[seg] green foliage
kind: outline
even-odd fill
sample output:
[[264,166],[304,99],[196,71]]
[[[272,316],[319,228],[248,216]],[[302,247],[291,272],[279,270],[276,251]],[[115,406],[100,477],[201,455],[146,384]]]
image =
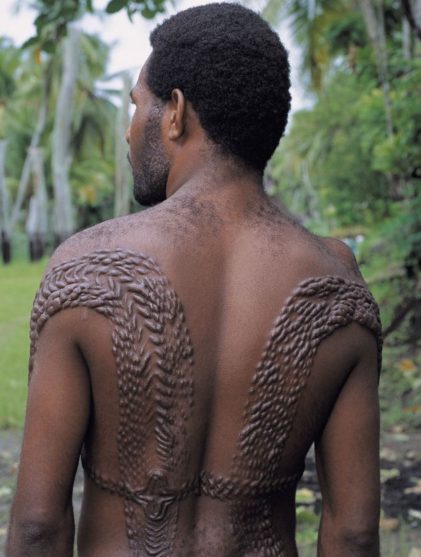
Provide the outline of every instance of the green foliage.
[[19,50],[15,48],[10,39],[4,37],[0,37],[0,102],[1,104],[5,103],[8,98],[12,96],[16,88],[16,83],[14,77],[20,62],[20,55]]
[[36,9],[38,14],[34,22],[36,30],[36,36],[29,39],[23,47],[38,46],[43,50],[51,54],[55,51],[58,42],[66,33],[68,24],[76,20],[86,11],[93,12],[91,0],[61,0],[59,3],[54,0],[35,0],[32,6]]
[[[385,135],[384,113],[380,97],[380,108],[377,102],[377,93],[367,96],[364,82],[352,74],[345,72],[339,72],[331,78],[328,88],[322,91],[316,104],[312,110],[303,111],[294,115],[294,122],[289,134],[285,139],[273,163],[274,177],[284,177],[288,197],[296,196],[295,189],[303,180],[303,176],[307,174],[307,180],[311,180],[312,188],[317,194],[319,205],[323,215],[331,223],[331,227],[340,226],[350,226],[361,222],[363,214],[368,222],[373,215],[383,214],[384,208],[381,201],[387,193],[388,182],[385,176],[373,168],[372,151],[379,136],[383,139]],[[305,216],[311,220],[312,216],[308,211],[309,188],[301,186],[306,193],[303,208]],[[284,194],[284,185],[280,183],[280,190]],[[288,182],[293,183],[292,192]]]
[[78,164],[73,167],[70,178],[74,198],[78,216],[78,228],[85,228],[107,219],[112,218],[113,214],[114,187],[113,178],[113,172],[114,168],[112,159],[107,159],[101,158],[97,155],[95,159],[92,155],[86,158],[80,158]]
[[18,85],[19,72],[22,60],[22,55],[20,50],[14,46],[10,39],[4,37],[0,37],[0,138],[8,136],[7,129],[11,122],[7,122],[8,114],[8,109],[10,105],[10,100],[17,94],[19,94]]
[[[55,0],[33,0],[32,5],[36,10],[38,14],[34,22],[36,30],[36,35],[28,40],[23,47],[31,47],[36,46],[48,53],[54,53],[58,41],[66,35],[68,25],[79,19],[86,13],[94,14],[96,11],[92,0],[62,0],[58,2]],[[110,0],[106,7],[107,14],[113,14],[121,10],[125,9],[130,20],[135,13],[139,13],[144,17],[150,19],[165,11],[165,0]]]
[[13,198],[16,191],[23,164],[32,135],[35,128],[42,90],[42,69],[40,64],[36,63],[32,51],[23,51],[15,46],[7,39],[0,39],[0,76],[3,76],[3,88],[0,81],[0,137],[7,137],[6,178],[8,188]]
[[[6,182],[12,201],[16,198],[25,159],[43,107],[47,103],[48,111],[39,144],[42,148],[48,197],[52,198],[51,160],[52,133],[54,126],[55,106],[59,92],[63,60],[63,41],[68,25],[79,19],[87,12],[97,13],[94,3],[89,0],[65,0],[59,3],[48,0],[34,0],[31,4],[37,11],[36,25],[37,35],[25,43],[22,49],[17,49],[6,39],[2,39],[0,54],[0,137],[7,137]],[[72,186],[73,201],[77,211],[77,229],[112,216],[115,148],[115,121],[117,109],[112,100],[113,93],[119,95],[119,91],[111,92],[97,89],[97,82],[104,79],[109,52],[109,47],[99,37],[83,34],[81,38],[79,69],[72,117],[70,182]],[[165,0],[125,0],[121,2],[108,2],[106,11],[111,14],[124,8],[131,18],[137,11],[145,17],[151,17],[164,10]],[[34,190],[31,182],[24,201],[22,217]]]
[[402,429],[421,428],[421,355],[415,351],[408,354],[408,349],[404,342],[395,336],[393,345],[387,346],[384,352],[383,371],[380,380],[380,402],[382,421],[382,429],[386,430],[398,424]]
[[[112,216],[114,167],[114,137],[116,109],[109,94],[97,89],[97,81],[105,75],[110,47],[96,36],[82,34],[79,70],[74,102],[71,141],[72,163],[70,169],[70,178],[73,194],[73,201],[76,206],[78,228]],[[41,137],[47,188],[51,200],[52,196],[51,161],[52,137],[56,101],[60,84],[62,60],[62,44],[57,47],[54,56],[39,56],[39,48],[18,49],[5,40],[5,51],[0,51],[0,75],[6,75],[10,86],[4,88],[3,99],[0,103],[0,129],[7,138],[6,179],[11,198],[15,199],[27,150],[36,126],[39,111],[45,95],[48,95],[48,112],[44,131]],[[25,199],[24,210],[34,189],[31,183]],[[88,210],[83,206],[85,199]],[[17,60],[11,65],[10,59]]]
[[[340,236],[349,240],[358,235],[365,240],[359,246],[357,255],[364,274],[380,305],[384,327],[388,333],[405,324],[406,342],[414,343],[416,329],[421,323],[419,280],[421,265],[421,203],[419,194],[421,181],[421,102],[421,61],[419,50],[409,57],[402,44],[402,15],[394,4],[386,2],[384,12],[387,47],[386,51],[388,80],[380,79],[374,50],[365,33],[362,15],[350,1],[317,2],[312,21],[324,21],[318,42],[328,39],[330,52],[324,78],[313,107],[295,114],[286,137],[272,160],[270,174],[276,185],[275,191],[309,228],[318,233]],[[310,35],[297,32],[296,37],[306,45],[304,51],[317,46]],[[300,3],[291,1],[289,11],[297,10],[301,18],[310,17]],[[345,9],[341,23],[334,19],[339,5]],[[386,114],[389,102],[393,131],[388,128]]]
[[165,0],[111,0],[108,4],[106,9],[107,13],[115,13],[125,8],[130,19],[136,12],[140,12],[142,16],[148,19],[152,19],[158,13],[163,13],[165,9]]

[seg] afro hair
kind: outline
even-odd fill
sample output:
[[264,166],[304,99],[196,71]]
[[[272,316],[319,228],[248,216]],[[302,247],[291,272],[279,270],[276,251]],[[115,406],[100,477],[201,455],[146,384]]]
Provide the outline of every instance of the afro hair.
[[220,147],[223,153],[240,160],[243,164],[262,172],[284,132],[290,106],[290,89],[289,68],[287,53],[278,36],[260,16],[248,9],[233,3],[215,3],[184,10],[166,20],[151,33],[150,40],[153,50],[148,64],[147,81],[152,92],[163,101],[169,101],[173,88],[179,88],[191,103],[209,139]]

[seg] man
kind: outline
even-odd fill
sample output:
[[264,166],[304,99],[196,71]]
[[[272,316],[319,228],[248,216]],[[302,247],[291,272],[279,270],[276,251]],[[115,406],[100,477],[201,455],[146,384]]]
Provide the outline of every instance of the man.
[[7,556],[72,555],[74,527],[71,497],[75,472],[80,454],[85,471],[85,488],[78,534],[79,557],[296,556],[294,494],[308,448],[315,442],[323,505],[319,537],[319,556],[378,556],[379,479],[377,382],[381,339],[377,308],[360,275],[352,254],[342,242],[313,236],[267,198],[262,185],[263,170],[284,131],[290,102],[288,57],[277,36],[258,15],[238,5],[225,3],[193,8],[168,19],[151,34],[152,52],[131,94],[136,110],[127,136],[137,201],[152,207],[140,213],[102,223],[72,237],[55,252],[34,303],[31,325],[30,389],[20,469],[9,534]]

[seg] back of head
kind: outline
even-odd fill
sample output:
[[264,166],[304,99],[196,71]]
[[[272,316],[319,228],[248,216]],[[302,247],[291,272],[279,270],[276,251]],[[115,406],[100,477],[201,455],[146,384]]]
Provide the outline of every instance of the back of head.
[[267,162],[273,153],[285,129],[290,105],[288,56],[278,36],[261,17],[252,11],[237,4],[227,3],[214,3],[185,10],[171,17],[153,31],[150,39],[153,50],[148,66],[147,79],[149,87],[156,96],[165,101],[170,100],[172,89],[179,88],[191,103],[209,139],[226,155],[233,157],[242,164],[262,172]]

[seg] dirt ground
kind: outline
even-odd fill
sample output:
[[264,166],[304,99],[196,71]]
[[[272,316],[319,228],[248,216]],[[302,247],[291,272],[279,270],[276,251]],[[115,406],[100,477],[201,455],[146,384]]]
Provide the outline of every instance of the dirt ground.
[[[421,557],[421,431],[409,434],[400,431],[382,435],[381,447],[382,511],[381,527],[382,535],[387,541],[389,548],[394,542],[399,549],[386,553],[392,557]],[[21,432],[14,430],[0,430],[0,555],[4,556],[4,550],[9,512],[17,473],[21,436]],[[310,493],[309,504],[314,512],[319,513],[321,500],[315,472],[314,455],[310,453],[300,487],[304,493]],[[82,474],[79,469],[74,488],[74,500],[75,514],[79,514],[83,488]]]

